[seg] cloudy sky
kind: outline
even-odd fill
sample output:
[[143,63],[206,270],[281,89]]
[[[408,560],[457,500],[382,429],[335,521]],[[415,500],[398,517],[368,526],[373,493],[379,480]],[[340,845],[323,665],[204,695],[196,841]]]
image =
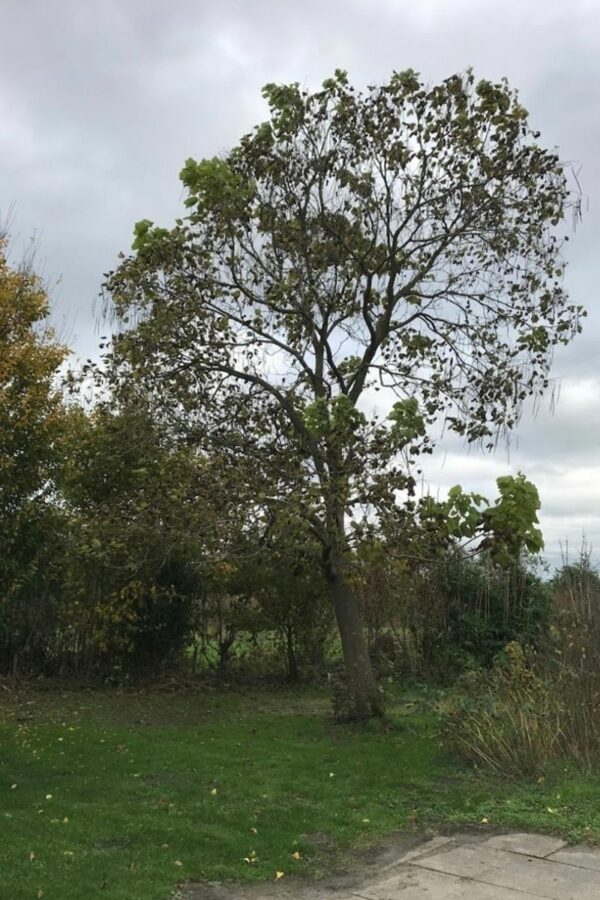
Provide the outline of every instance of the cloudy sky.
[[556,357],[554,374],[560,387],[558,404],[543,403],[536,416],[525,416],[509,447],[489,457],[450,442],[426,467],[434,492],[459,482],[466,488],[493,495],[496,476],[521,469],[539,485],[548,559],[559,560],[561,541],[575,553],[585,532],[600,559],[600,316],[597,303],[600,225],[600,0],[169,0],[106,0],[93,4],[77,0],[0,0],[2,51],[0,55],[0,222],[12,211],[15,253],[35,233],[40,248],[38,259],[47,278],[61,280],[53,292],[54,320],[79,355],[95,355],[99,333],[94,306],[103,273],[114,266],[117,251],[130,248],[133,222],[145,217],[166,225],[180,212],[181,193],[177,175],[186,157],[214,156],[265,116],[259,88],[268,81],[297,81],[314,88],[337,67],[346,68],[357,86],[387,79],[392,71],[412,67],[432,82],[473,65],[477,76],[496,79],[504,75],[517,87],[545,143],[577,166],[589,207],[569,246],[568,286],[573,299],[590,310],[584,334]]

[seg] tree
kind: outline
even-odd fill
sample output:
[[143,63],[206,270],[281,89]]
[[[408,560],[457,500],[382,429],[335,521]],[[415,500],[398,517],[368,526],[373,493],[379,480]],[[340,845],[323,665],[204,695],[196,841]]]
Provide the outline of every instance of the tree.
[[[56,386],[57,371],[67,352],[57,341],[51,329],[47,327],[48,299],[40,278],[27,266],[17,269],[10,266],[7,257],[7,239],[0,236],[0,617],[0,658],[16,669],[19,652],[27,642],[32,619],[39,616],[51,580],[48,571],[56,540],[57,518],[47,502],[53,487],[52,477],[56,460],[56,438],[60,431],[63,414],[62,398]],[[39,601],[38,611],[27,608],[34,595]]]
[[300,681],[302,663],[308,662],[313,668],[323,666],[326,644],[331,634],[332,620],[330,604],[322,603],[327,591],[319,565],[319,547],[304,522],[289,516],[283,528],[273,527],[266,542],[262,542],[257,558],[259,570],[254,581],[254,589],[259,611],[259,620],[262,626],[279,633],[288,682]]
[[80,406],[70,408],[61,444],[63,463],[58,481],[61,503],[68,518],[69,538],[63,582],[64,616],[61,623],[62,653],[56,653],[59,666],[81,672],[113,671],[116,666],[128,673],[156,671],[179,655],[193,628],[195,606],[203,581],[202,565],[206,532],[213,530],[205,486],[209,476],[191,451],[174,447],[143,406],[111,409],[107,403],[98,403],[88,416]]
[[[476,82],[471,71],[427,88],[411,70],[394,74],[388,83],[358,93],[340,70],[313,94],[294,84],[264,88],[271,115],[223,158],[186,162],[181,174],[187,212],[170,231],[145,220],[136,224],[134,250],[107,279],[107,299],[126,325],[113,344],[113,378],[144,387],[164,416],[203,444],[235,456],[261,502],[281,507],[292,496],[318,540],[343,647],[348,688],[357,718],[380,713],[380,701],[363,634],[359,608],[348,579],[353,531],[365,509],[371,517],[396,506],[399,492],[413,489],[410,461],[433,446],[427,425],[439,420],[468,440],[492,444],[497,431],[513,427],[524,399],[546,389],[553,345],[567,343],[579,329],[580,308],[568,304],[562,284],[561,239],[557,233],[569,194],[559,157],[540,146],[516,94],[506,83]],[[374,412],[374,392],[383,389]]]

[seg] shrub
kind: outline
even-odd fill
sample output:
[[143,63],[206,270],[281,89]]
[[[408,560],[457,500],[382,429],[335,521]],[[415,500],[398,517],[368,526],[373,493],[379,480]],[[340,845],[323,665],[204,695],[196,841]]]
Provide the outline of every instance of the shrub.
[[487,673],[479,673],[463,677],[457,687],[460,693],[447,709],[446,736],[451,746],[476,765],[483,766],[508,774],[535,773],[560,754],[560,744],[563,710],[547,680],[536,673],[533,661],[518,643],[514,642],[507,645],[501,661]]
[[539,648],[545,637],[550,620],[551,600],[550,585],[539,577],[532,559],[526,557],[507,569],[494,565],[486,555],[468,560],[453,552],[431,560],[410,562],[394,559],[383,546],[364,554],[361,560],[355,587],[362,606],[372,657],[382,675],[386,675],[393,671],[451,681],[464,672],[481,667],[489,667],[505,645],[513,640]]
[[475,764],[506,774],[536,774],[557,760],[568,760],[587,771],[594,769],[600,761],[600,673],[589,668],[574,667],[567,658],[566,650],[571,649],[572,634],[554,629],[554,654],[548,652],[540,657],[515,642],[509,644],[496,665],[489,671],[465,677],[457,684],[458,694],[446,710],[445,736],[449,745]]
[[507,569],[491,564],[490,560],[484,557],[474,560],[458,560],[448,562],[437,579],[443,613],[443,628],[431,634],[429,650],[431,667],[449,675],[483,666],[488,668],[505,646],[514,641],[537,648],[544,639],[549,625],[551,606],[551,594],[548,585],[537,574],[531,560],[525,559]]

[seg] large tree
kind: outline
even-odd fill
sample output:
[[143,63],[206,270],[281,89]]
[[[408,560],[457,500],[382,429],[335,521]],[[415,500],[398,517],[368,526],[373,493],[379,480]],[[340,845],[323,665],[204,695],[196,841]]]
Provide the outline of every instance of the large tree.
[[546,388],[553,345],[568,342],[579,327],[580,309],[568,304],[563,287],[560,226],[569,193],[559,157],[539,145],[516,94],[506,83],[477,82],[469,71],[430,88],[411,71],[395,73],[387,83],[358,93],[340,70],[313,94],[294,84],[264,88],[271,116],[223,157],[186,163],[181,173],[187,212],[170,231],[143,220],[136,225],[135,252],[108,278],[108,295],[117,314],[130,323],[115,340],[113,359],[120,383],[142,385],[156,407],[205,448],[231,448],[248,483],[256,482],[257,501],[283,504],[291,496],[317,538],[342,641],[349,692],[357,717],[379,713],[380,701],[365,645],[359,607],[348,580],[353,528],[366,509],[371,517],[395,504],[400,490],[411,490],[410,459],[431,446],[427,425],[437,419],[470,441],[492,442],[495,434],[514,425],[524,399]]

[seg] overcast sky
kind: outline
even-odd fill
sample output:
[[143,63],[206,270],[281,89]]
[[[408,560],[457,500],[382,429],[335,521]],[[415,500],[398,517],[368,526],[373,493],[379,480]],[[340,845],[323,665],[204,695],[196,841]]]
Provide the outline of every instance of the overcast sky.
[[357,86],[387,79],[392,71],[411,67],[433,82],[472,65],[477,76],[493,79],[506,75],[517,88],[545,145],[559,147],[561,158],[575,162],[590,206],[570,243],[567,283],[573,300],[590,310],[583,335],[556,356],[554,372],[561,389],[554,413],[545,402],[535,417],[525,416],[509,449],[486,456],[452,442],[425,465],[434,492],[456,483],[492,496],[497,475],[521,469],[539,486],[548,558],[555,563],[566,540],[576,554],[584,531],[600,558],[600,318],[597,299],[600,219],[600,0],[171,0],[167,3],[156,0],[0,0],[0,221],[13,208],[14,251],[34,233],[40,245],[39,260],[48,279],[62,278],[53,293],[54,319],[79,355],[95,355],[99,334],[94,307],[103,273],[114,266],[117,253],[130,247],[133,222],[146,217],[167,226],[180,211],[179,171],[186,157],[212,156],[227,148],[266,115],[259,89],[268,81],[298,81],[314,89],[337,67],[346,68]]

